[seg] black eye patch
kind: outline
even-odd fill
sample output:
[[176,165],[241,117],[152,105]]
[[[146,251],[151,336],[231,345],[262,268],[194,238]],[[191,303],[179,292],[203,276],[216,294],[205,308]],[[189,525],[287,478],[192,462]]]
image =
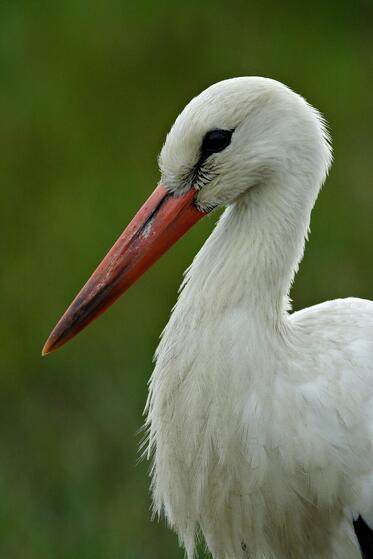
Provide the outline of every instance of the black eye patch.
[[232,135],[235,129],[228,130],[222,129],[215,129],[205,133],[200,150],[200,156],[197,162],[194,166],[191,173],[191,183],[197,185],[200,189],[211,180],[214,175],[213,171],[204,169],[203,164],[208,158],[211,155],[222,151],[230,144]]
[[234,130],[215,129],[207,132],[203,139],[201,149],[201,153],[200,162],[202,162],[208,158],[211,154],[223,151],[226,147],[230,144],[232,135]]

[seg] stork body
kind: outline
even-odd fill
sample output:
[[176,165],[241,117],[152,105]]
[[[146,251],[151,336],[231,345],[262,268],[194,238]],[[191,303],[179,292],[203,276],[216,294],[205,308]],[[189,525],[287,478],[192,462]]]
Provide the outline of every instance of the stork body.
[[249,77],[226,80],[210,87],[189,103],[173,125],[160,155],[161,183],[115,244],[54,329],[43,350],[46,354],[69,340],[125,291],[164,251],[194,223],[217,206],[227,206],[216,227],[187,272],[180,295],[158,347],[147,406],[148,456],[154,460],[152,486],[155,512],[164,513],[186,548],[188,559],[194,557],[196,533],[200,530],[214,559],[356,559],[373,557],[373,550],[361,539],[373,524],[373,302],[354,298],[327,302],[292,314],[288,295],[295,272],[302,257],[312,209],[332,161],[329,140],[322,117],[304,99],[280,83],[262,78]]
[[[244,282],[245,273],[258,272],[256,260],[244,255],[245,243],[237,241],[237,252],[223,242],[227,220],[233,226],[236,212],[247,212],[248,208],[234,208],[225,216],[189,271],[185,285],[157,352],[157,363],[150,386],[149,417],[150,440],[155,452],[153,488],[156,511],[164,511],[192,558],[196,530],[200,526],[214,559],[232,559],[247,557],[254,559],[352,559],[361,557],[352,523],[352,512],[368,513],[373,501],[373,492],[369,485],[372,473],[373,303],[357,299],[332,301],[292,314],[277,300],[270,301],[252,297],[263,289],[263,283]],[[210,257],[216,266],[206,266]],[[233,262],[233,254],[241,256]],[[217,299],[209,300],[213,292]]]
[[[252,559],[352,559],[361,557],[352,522],[352,511],[366,512],[373,503],[373,491],[366,493],[373,471],[373,302],[356,299],[331,301],[293,314],[289,312],[288,295],[294,272],[302,255],[311,210],[330,158],[321,119],[304,104],[315,120],[317,149],[307,144],[308,154],[302,151],[307,138],[295,137],[299,145],[288,146],[289,168],[286,173],[280,154],[274,159],[278,167],[256,186],[248,189],[226,210],[214,231],[187,272],[179,299],[158,348],[156,366],[151,382],[148,406],[149,449],[155,453],[153,488],[155,510],[164,512],[185,545],[189,558],[193,557],[195,535],[199,526],[215,559],[231,559],[245,557]],[[160,156],[167,185],[167,152]],[[284,136],[283,143],[294,141],[294,133],[289,129],[290,139]],[[167,142],[174,142],[173,134],[180,133],[172,130]]]

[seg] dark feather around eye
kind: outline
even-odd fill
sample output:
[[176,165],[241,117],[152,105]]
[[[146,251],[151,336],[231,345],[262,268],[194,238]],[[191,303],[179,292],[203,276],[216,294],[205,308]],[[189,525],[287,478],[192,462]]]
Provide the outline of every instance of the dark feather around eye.
[[211,180],[215,175],[212,169],[205,169],[204,164],[211,154],[223,151],[230,143],[232,135],[235,130],[215,129],[206,133],[203,139],[200,151],[200,157],[192,169],[191,178],[191,182],[201,188]]
[[202,157],[205,156],[204,158],[208,157],[210,154],[215,153],[222,151],[230,144],[233,130],[217,129],[207,132],[202,142],[201,153]]

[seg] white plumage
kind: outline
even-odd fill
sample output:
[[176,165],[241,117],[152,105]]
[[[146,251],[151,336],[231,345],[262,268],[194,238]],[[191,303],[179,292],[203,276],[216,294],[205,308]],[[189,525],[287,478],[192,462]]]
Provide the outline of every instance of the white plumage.
[[[291,314],[288,293],[302,255],[312,208],[331,163],[331,150],[323,119],[304,99],[274,80],[249,77],[219,82],[191,101],[178,117],[165,142],[160,158],[163,185],[176,194],[190,188],[191,169],[200,190],[196,201],[202,210],[224,205],[228,206],[213,232],[187,271],[180,295],[158,348],[147,407],[148,453],[154,460],[152,488],[155,512],[164,513],[186,549],[188,559],[194,556],[196,534],[201,530],[214,559],[353,559],[361,557],[352,522],[353,514],[363,516],[368,524],[373,518],[373,436],[373,303],[359,298],[331,301]],[[201,168],[195,167],[205,132],[216,129],[234,130],[230,145],[207,158]]]

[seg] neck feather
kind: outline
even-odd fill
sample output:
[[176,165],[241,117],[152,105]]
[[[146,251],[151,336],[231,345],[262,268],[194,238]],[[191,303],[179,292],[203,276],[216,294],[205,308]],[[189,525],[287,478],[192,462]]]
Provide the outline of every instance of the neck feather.
[[287,182],[286,188],[277,180],[252,188],[241,198],[225,210],[214,231],[200,251],[186,274],[179,303],[185,305],[187,301],[195,307],[195,314],[201,319],[203,313],[220,313],[226,309],[234,307],[247,308],[258,320],[262,319],[276,327],[280,326],[286,318],[290,305],[288,296],[293,278],[303,254],[305,241],[309,227],[310,215],[319,187]]

